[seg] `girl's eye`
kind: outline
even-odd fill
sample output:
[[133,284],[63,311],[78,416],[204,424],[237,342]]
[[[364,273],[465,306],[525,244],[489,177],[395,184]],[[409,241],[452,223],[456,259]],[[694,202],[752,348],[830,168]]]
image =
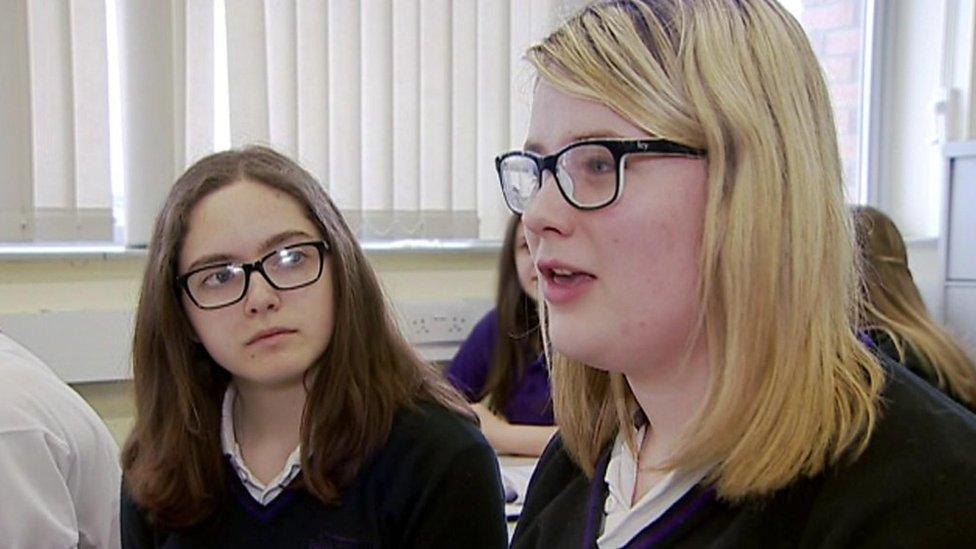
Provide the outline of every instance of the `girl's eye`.
[[613,170],[613,164],[605,159],[599,158],[595,158],[589,161],[589,169],[594,173],[607,173]]
[[214,287],[219,286],[227,283],[233,280],[236,276],[236,272],[234,269],[226,268],[214,272],[205,277],[203,281],[203,286]]
[[286,250],[278,255],[278,264],[283,267],[295,266],[300,264],[307,258],[307,254],[300,250]]

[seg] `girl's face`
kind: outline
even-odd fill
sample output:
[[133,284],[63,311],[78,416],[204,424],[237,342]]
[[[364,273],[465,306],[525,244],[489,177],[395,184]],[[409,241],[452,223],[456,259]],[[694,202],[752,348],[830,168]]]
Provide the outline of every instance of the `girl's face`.
[[[699,252],[706,195],[706,160],[697,158],[632,155],[627,159],[622,194],[615,202],[601,209],[586,211],[576,209],[562,197],[550,173],[546,172],[541,188],[522,216],[528,244],[540,275],[542,294],[549,307],[549,333],[553,346],[564,355],[604,370],[633,374],[671,365],[681,360],[698,315]],[[587,138],[653,138],[602,103],[571,96],[542,81],[536,89],[525,149],[548,155],[571,143]]]
[[[259,272],[251,272],[248,290],[241,301],[221,308],[206,310],[197,307],[183,291],[183,306],[197,337],[216,362],[231,373],[237,383],[268,387],[283,387],[302,382],[305,370],[324,353],[330,341],[334,324],[333,286],[330,260],[326,254],[320,279],[308,286],[289,290],[276,290]],[[195,205],[189,216],[189,226],[179,257],[179,274],[204,266],[228,262],[247,263],[256,261],[277,250],[293,244],[322,240],[322,235],[314,223],[306,217],[303,206],[288,194],[256,181],[242,180],[228,185],[208,195]]]
[[538,274],[527,244],[523,225],[521,221],[515,231],[514,240],[514,260],[519,281],[523,290],[533,301],[537,301],[538,297]]

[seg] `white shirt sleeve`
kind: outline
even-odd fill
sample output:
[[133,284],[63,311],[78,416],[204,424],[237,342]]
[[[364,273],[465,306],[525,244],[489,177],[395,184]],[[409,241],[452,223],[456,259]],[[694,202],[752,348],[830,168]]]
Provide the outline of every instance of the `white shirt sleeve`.
[[0,497],[0,538],[5,546],[12,549],[27,548],[60,548],[75,547],[79,545],[77,520],[72,498],[62,473],[62,466],[70,460],[67,444],[40,430],[0,433],[0,484],[3,488]]
[[41,430],[0,433],[0,522],[0,539],[3,547],[12,549],[29,548],[66,548],[70,547],[115,549],[119,547],[118,468],[112,461],[104,461],[86,472],[81,469],[66,442]]
[[121,473],[118,460],[118,449],[107,428],[94,411],[72,390],[57,378],[35,357],[0,333],[0,430],[0,547],[40,549],[69,547],[118,549],[120,545],[119,510]]
[[81,462],[75,459],[67,485],[71,493],[78,524],[79,549],[99,548],[120,549],[120,489],[121,471],[118,459],[118,449],[107,429],[100,423],[92,426],[93,436],[87,449],[87,459]]

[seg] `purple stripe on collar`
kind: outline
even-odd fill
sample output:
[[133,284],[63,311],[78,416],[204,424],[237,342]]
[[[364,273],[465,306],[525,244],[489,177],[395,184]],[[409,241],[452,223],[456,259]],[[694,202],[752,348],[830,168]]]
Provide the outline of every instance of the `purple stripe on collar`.
[[[714,487],[704,487],[697,484],[678,500],[662,517],[648,525],[627,544],[627,549],[639,549],[651,547],[674,533],[677,528],[708,504],[715,501],[716,495]],[[604,477],[610,458],[612,444],[597,461],[595,473],[591,481],[590,492],[588,500],[586,525],[582,545],[584,549],[590,549],[597,546],[596,541],[598,537],[598,525],[602,523],[603,509],[601,498],[605,498],[607,489]]]
[[857,337],[860,342],[866,347],[871,350],[877,351],[878,349],[877,345],[872,338],[869,333],[863,330],[859,330],[857,333]]
[[603,505],[601,500],[605,498],[607,487],[604,479],[613,445],[611,442],[597,461],[594,474],[591,480],[590,493],[587,506],[587,516],[582,543],[583,549],[589,549],[596,546],[598,524],[602,523]]
[[296,490],[286,488],[273,500],[268,505],[263,506],[253,499],[241,482],[239,478],[234,476],[229,479],[231,492],[247,513],[257,520],[262,523],[266,523],[272,519],[292,501],[296,494]]
[[714,501],[716,492],[713,487],[704,488],[699,485],[693,488],[684,496],[660,519],[650,524],[629,542],[626,547],[630,549],[643,549],[652,547],[659,543],[675,532],[677,528],[705,506]]

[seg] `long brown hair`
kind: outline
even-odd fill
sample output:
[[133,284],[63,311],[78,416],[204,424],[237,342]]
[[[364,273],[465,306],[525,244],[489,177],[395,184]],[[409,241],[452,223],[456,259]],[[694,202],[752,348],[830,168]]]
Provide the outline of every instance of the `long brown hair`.
[[938,387],[961,400],[971,408],[976,408],[976,366],[948,332],[930,317],[910,271],[905,243],[897,227],[891,219],[879,210],[868,206],[853,207],[854,220],[864,260],[865,328],[882,330],[889,335],[897,350],[899,360],[905,362],[909,352],[921,359],[917,365],[928,379],[935,381]]
[[515,388],[524,375],[528,362],[538,356],[542,347],[536,303],[523,289],[519,277],[515,260],[517,233],[521,226],[521,218],[513,215],[507,226],[498,266],[498,282],[496,298],[496,308],[498,323],[491,367],[486,383],[483,397],[488,397],[488,407],[502,416]]
[[197,341],[183,308],[176,284],[178,259],[191,211],[202,198],[231,183],[245,179],[257,181],[289,194],[305,208],[307,216],[314,222],[329,245],[333,276],[335,327],[327,350],[309,369],[307,399],[301,425],[302,484],[324,503],[336,502],[367,459],[385,444],[397,409],[421,400],[436,402],[476,422],[461,396],[414,352],[397,329],[374,272],[339,211],[315,179],[293,161],[265,147],[251,147],[210,155],[190,167],[175,183],[155,223],[136,315],[132,355],[136,405],[135,425],[123,448],[122,461],[126,489],[154,523],[167,529],[188,526],[208,518],[225,495],[225,473],[220,441],[221,400],[230,378]]
[[[842,179],[830,100],[819,65],[801,26],[774,0],[606,0],[589,3],[526,53],[544,80],[564,92],[603,103],[651,135],[707,150],[708,190],[701,247],[699,295],[702,313],[689,341],[707,337],[709,357],[708,393],[695,416],[689,419],[668,467],[711,467],[709,477],[721,498],[731,500],[768,494],[865,449],[878,419],[885,373],[875,357],[858,341],[854,328],[859,308],[858,277],[852,232],[844,203]],[[602,449],[621,431],[634,449],[636,400],[622,374],[601,371],[556,352],[550,361],[556,419],[569,454],[590,475]]]

